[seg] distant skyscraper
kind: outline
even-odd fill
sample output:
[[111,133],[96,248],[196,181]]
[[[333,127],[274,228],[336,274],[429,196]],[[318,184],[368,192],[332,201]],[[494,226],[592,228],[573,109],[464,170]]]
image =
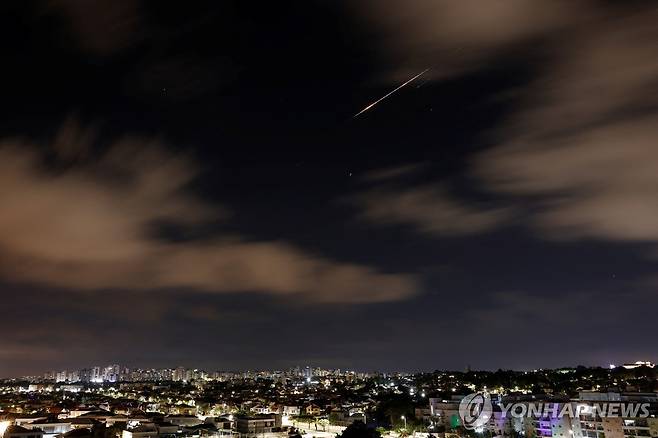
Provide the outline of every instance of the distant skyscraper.
[[67,373],[67,378],[65,379],[69,382],[79,382],[80,380],[79,371],[75,370]]
[[91,376],[92,382],[102,382],[103,379],[102,376],[100,367],[97,366],[92,368],[92,378]]
[[88,368],[84,368],[79,371],[79,380],[82,382],[87,383],[92,381],[92,369]]
[[182,381],[185,379],[185,375],[186,371],[184,367],[179,367],[174,370],[172,378],[173,381]]
[[119,365],[115,364],[106,367],[103,371],[103,375],[102,377],[104,381],[113,382],[115,382],[119,380],[120,369]]

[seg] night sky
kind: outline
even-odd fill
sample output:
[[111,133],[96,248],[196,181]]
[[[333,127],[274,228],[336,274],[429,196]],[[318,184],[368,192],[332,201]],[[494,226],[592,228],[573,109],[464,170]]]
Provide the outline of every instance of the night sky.
[[[115,363],[133,367],[199,367],[207,370],[280,369],[301,365],[370,370],[494,369],[593,365],[657,359],[658,253],[658,7],[655,2],[381,0],[257,2],[240,1],[170,2],[130,0],[49,0],[4,2],[0,7],[0,38],[2,42],[0,147],[0,377]],[[360,110],[426,69],[424,74],[357,117]]]

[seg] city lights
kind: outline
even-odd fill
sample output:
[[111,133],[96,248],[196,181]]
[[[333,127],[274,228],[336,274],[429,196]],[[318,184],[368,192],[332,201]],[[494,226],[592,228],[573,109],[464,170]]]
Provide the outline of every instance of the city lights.
[[2,436],[8,427],[11,423],[12,422],[6,421],[0,421],[0,436]]

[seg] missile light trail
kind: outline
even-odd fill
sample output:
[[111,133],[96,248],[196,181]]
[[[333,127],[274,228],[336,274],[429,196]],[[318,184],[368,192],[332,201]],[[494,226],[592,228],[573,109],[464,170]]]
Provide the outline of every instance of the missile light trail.
[[430,70],[429,68],[411,78],[394,89],[382,97],[375,101],[371,103],[364,108],[352,117],[355,118],[372,108],[380,102],[384,100],[399,90],[412,82]]

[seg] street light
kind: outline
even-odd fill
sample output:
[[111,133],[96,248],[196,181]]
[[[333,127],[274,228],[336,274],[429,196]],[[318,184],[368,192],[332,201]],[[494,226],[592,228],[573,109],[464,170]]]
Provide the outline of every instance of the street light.
[[8,421],[0,421],[0,437],[4,434],[6,430],[9,426],[11,423]]
[[406,432],[407,426],[407,421],[405,416],[403,415],[402,414],[401,418],[404,422],[404,428]]

